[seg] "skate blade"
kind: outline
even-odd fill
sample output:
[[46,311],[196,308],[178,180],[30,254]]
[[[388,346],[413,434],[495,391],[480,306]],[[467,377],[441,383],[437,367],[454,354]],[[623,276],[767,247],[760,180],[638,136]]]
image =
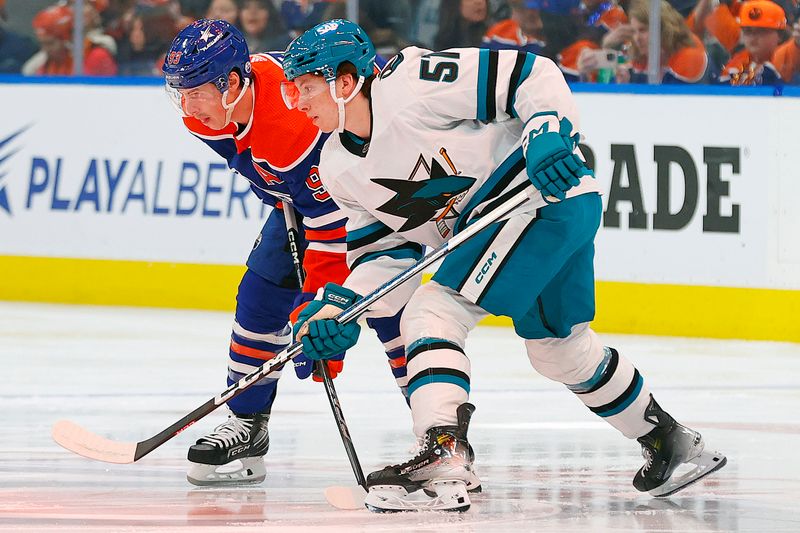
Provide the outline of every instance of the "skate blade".
[[[463,480],[466,484],[467,490],[470,494],[477,494],[482,492],[482,487],[480,478],[472,471],[469,471],[467,477]],[[436,492],[431,488],[425,485],[422,489],[426,495],[432,498],[436,496]]]
[[187,474],[187,481],[194,485],[199,486],[242,485],[256,484],[264,481],[266,474],[263,457],[248,457],[222,465],[210,465],[193,463]]
[[468,510],[471,504],[466,486],[462,480],[438,480],[430,483],[427,487],[435,492],[435,497],[428,497],[422,490],[409,494],[402,486],[392,485],[377,485],[371,487],[364,501],[365,505],[370,511],[379,513],[402,512],[437,511],[464,512]]
[[364,509],[365,505],[365,498],[368,494],[363,487],[359,486],[349,487],[351,486],[331,486],[324,489],[325,497],[328,503],[337,509],[346,510],[355,510]]
[[677,477],[674,475],[662,485],[647,492],[652,496],[657,497],[666,497],[670,496],[725,466],[727,462],[727,458],[723,454],[713,451],[705,451],[688,462],[695,465],[693,469]]

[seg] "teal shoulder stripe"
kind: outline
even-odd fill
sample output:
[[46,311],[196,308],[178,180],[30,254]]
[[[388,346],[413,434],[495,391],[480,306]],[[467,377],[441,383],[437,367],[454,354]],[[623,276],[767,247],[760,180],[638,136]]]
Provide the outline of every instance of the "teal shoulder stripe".
[[509,87],[509,89],[513,94],[511,103],[511,107],[516,118],[519,118],[519,114],[514,106],[516,99],[516,93],[521,83],[529,76],[532,71],[536,56],[535,54],[528,53],[524,62],[520,76],[515,87]]
[[358,229],[352,231],[348,231],[346,238],[346,242],[351,242],[362,238],[381,230],[386,227],[382,222],[378,221]]
[[477,86],[477,119],[485,121],[487,118],[486,99],[488,79],[489,61],[490,49],[480,49],[479,54],[479,62]]

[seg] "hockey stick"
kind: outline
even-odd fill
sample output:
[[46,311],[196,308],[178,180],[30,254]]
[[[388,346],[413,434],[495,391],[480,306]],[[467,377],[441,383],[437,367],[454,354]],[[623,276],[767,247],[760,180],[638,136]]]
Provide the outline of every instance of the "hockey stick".
[[[346,423],[338,396],[327,366],[324,361],[317,361],[315,366],[322,377],[326,394],[344,446],[358,485],[366,491],[366,482],[361,465],[358,459],[350,433]],[[284,201],[284,207],[283,211],[287,232],[290,251],[293,261],[296,276],[302,290],[305,280],[305,276],[303,271],[297,239],[299,232],[293,205]]]
[[[258,368],[174,423],[150,438],[139,442],[125,442],[110,440],[94,433],[71,421],[63,420],[56,422],[52,429],[52,437],[62,447],[79,455],[92,459],[111,463],[126,464],[137,461],[215,410],[221,405],[240,394],[302,351],[302,343],[295,342]],[[337,316],[338,321],[345,323],[355,319],[368,310],[371,305],[402,284],[415,276],[485,228],[509,213],[529,198],[531,187],[526,187],[492,211],[484,215],[448,241],[426,255],[409,268],[384,284]]]

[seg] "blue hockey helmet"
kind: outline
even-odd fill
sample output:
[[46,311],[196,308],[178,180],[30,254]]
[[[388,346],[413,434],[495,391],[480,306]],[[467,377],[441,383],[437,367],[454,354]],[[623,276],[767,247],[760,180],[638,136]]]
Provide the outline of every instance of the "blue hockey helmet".
[[249,80],[251,76],[250,54],[244,36],[236,27],[223,20],[200,19],[188,25],[176,36],[166,55],[162,70],[165,75],[166,83],[171,89],[191,89],[212,81],[222,94],[228,90],[228,77],[231,71],[237,70],[243,80]]
[[287,48],[284,57],[283,67],[286,78],[291,81],[299,76],[310,73],[321,73],[328,82],[335,80],[338,67],[345,62],[351,62],[355,67],[359,77],[366,78],[373,74],[376,54],[374,46],[364,30],[359,25],[345,19],[335,19],[318,24],[293,40]]

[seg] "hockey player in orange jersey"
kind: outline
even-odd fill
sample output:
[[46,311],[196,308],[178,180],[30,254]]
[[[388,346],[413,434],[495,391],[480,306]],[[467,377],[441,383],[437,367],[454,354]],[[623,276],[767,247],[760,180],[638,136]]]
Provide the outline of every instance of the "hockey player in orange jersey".
[[[349,273],[346,263],[345,217],[324,188],[318,176],[319,154],[327,135],[319,131],[303,113],[285,108],[279,87],[284,79],[280,52],[250,55],[243,35],[233,25],[221,20],[198,20],[180,32],[167,53],[163,68],[166,84],[187,129],[226,160],[229,166],[250,181],[251,190],[264,202],[274,207],[257,238],[238,290],[236,313],[230,342],[227,381],[229,385],[249,374],[291,343],[290,311],[309,301],[326,282],[341,283]],[[188,458],[192,465],[187,477],[192,484],[205,485],[262,481],[266,474],[263,458],[270,446],[267,426],[281,371],[276,371],[228,402],[231,414],[227,421],[190,448]],[[402,391],[406,384],[404,346],[399,336],[399,315],[370,323],[386,347],[390,367]],[[300,225],[300,243],[306,280],[301,288],[288,244],[283,210],[295,209]],[[301,354],[294,358],[295,372],[303,379],[312,374],[312,363]],[[332,376],[342,370],[342,353],[327,365]]]

